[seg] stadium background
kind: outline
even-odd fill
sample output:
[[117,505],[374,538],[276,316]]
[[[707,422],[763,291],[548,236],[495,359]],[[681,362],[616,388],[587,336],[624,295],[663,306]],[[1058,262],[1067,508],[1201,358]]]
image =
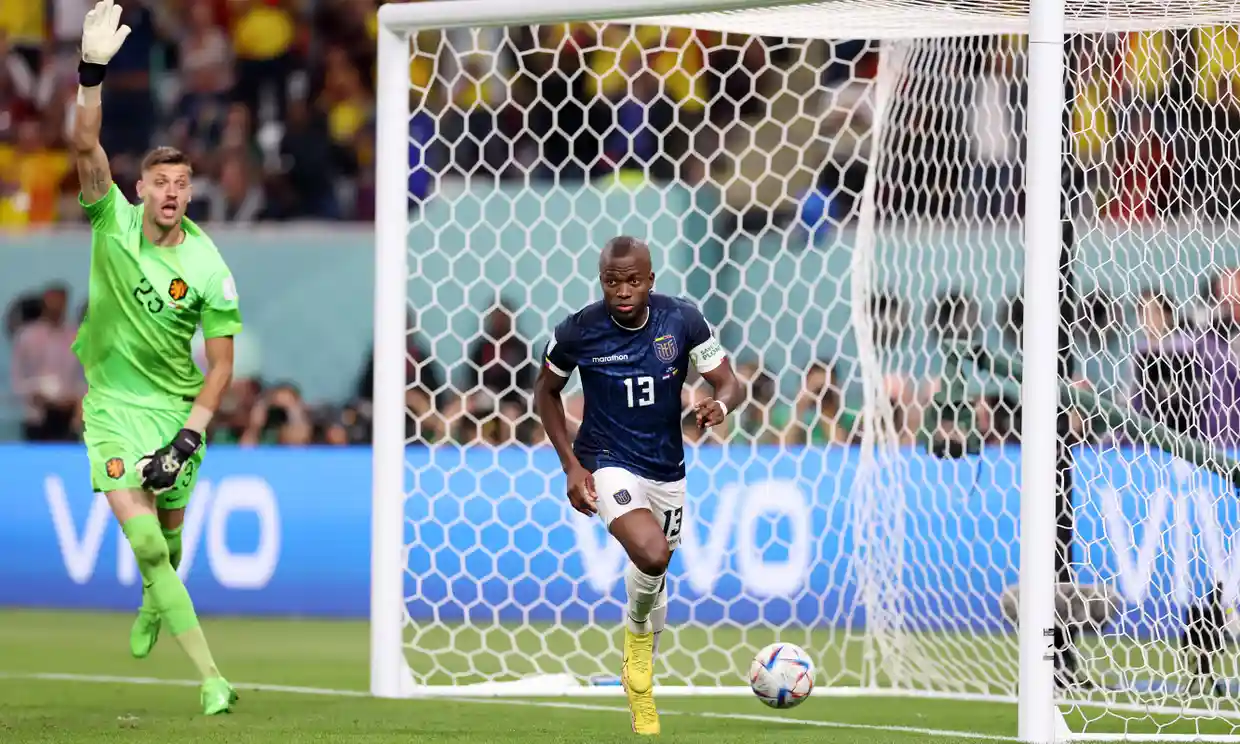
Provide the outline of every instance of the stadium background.
[[[640,221],[661,259],[662,289],[699,298],[764,405],[736,421],[741,435],[764,442],[848,443],[857,437],[855,418],[846,412],[858,396],[849,323],[847,271],[870,112],[859,98],[877,69],[875,45],[862,41],[810,45],[802,62],[790,47],[734,35],[676,30],[667,35],[574,25],[513,31],[520,55],[463,55],[462,32],[420,34],[411,63],[414,100],[425,104],[410,124],[411,208],[423,213],[411,239],[466,244],[464,231],[446,229],[442,195],[459,191],[461,173],[493,172],[492,186],[517,195],[528,173],[532,184],[510,213],[496,200],[484,201],[499,251],[515,250],[503,227],[555,224],[571,213],[582,229],[561,236],[598,244],[590,215],[609,211],[586,185],[620,173],[639,204],[661,201],[687,216],[683,224]],[[212,433],[213,441],[356,444],[368,439],[373,134],[374,0],[151,0],[126,4],[124,21],[134,28],[109,80],[104,137],[118,183],[132,195],[137,158],[151,142],[175,144],[191,154],[198,170],[193,215],[210,223],[246,297],[247,332],[240,342],[236,392]],[[1080,80],[1072,106],[1072,145],[1081,194],[1075,213],[1139,222],[1191,213],[1226,220],[1237,204],[1237,32],[1221,28],[1092,36],[1070,55]],[[31,333],[24,360],[63,349],[85,298],[86,261],[74,260],[86,239],[65,141],[76,83],[74,51],[86,0],[37,0],[6,5],[0,20],[0,225],[8,270],[0,273],[0,303],[7,310],[0,376],[0,437],[15,439],[40,418],[15,388],[34,373],[12,362],[21,327],[41,314],[39,295],[52,284],[68,291],[64,326],[57,334]],[[880,194],[880,210],[898,219],[1009,219],[1022,209],[1023,91],[1012,70],[1018,38],[958,41],[961,75],[943,77],[920,100],[967,97],[975,116],[942,118],[907,144],[929,154],[906,175],[923,186]],[[541,441],[527,413],[533,354],[553,319],[537,292],[518,297],[497,293],[478,302],[472,324],[456,320],[448,339],[411,339],[410,404],[425,415],[411,435],[423,441]],[[1146,304],[1207,326],[1239,304],[1216,278],[1234,263],[1206,230],[1162,237],[1177,249],[1167,256],[1135,234],[1117,246],[1098,233],[1081,239],[1081,377],[1102,390],[1125,378],[1131,352],[1148,336]],[[873,308],[891,326],[890,345],[916,349],[935,337],[980,332],[990,343],[1015,343],[1022,320],[1016,234],[1000,228],[894,240],[878,270],[902,271]],[[821,154],[821,171],[774,189],[731,151],[731,130],[792,117],[786,95],[822,84],[852,116],[826,118],[828,148],[796,131],[773,135]],[[807,266],[819,267],[810,302],[826,309],[815,349],[781,338],[784,353],[759,355],[745,336],[788,335],[778,324],[779,289]],[[936,384],[927,363],[887,380],[909,433]],[[64,410],[26,437],[75,439],[73,360],[44,358],[61,380]],[[659,95],[624,85],[624,75],[644,66],[667,81]],[[980,401],[998,413],[991,439],[1009,439],[1013,400]],[[506,285],[534,286],[541,267],[518,260]],[[1161,286],[1134,286],[1125,273],[1145,261]],[[276,425],[263,414],[270,395],[280,398]],[[521,124],[537,76],[544,78],[536,104]],[[485,230],[472,232],[470,251],[482,256]],[[421,266],[429,284],[449,268]],[[572,37],[558,56],[536,50],[555,48],[565,33]],[[1209,179],[1199,172],[1212,160],[1222,164]],[[303,313],[308,296],[327,312]],[[558,91],[552,82],[583,69]],[[520,131],[509,158],[504,138]],[[541,146],[528,133],[552,132]]]
[[[124,21],[135,29],[109,74],[103,132],[117,181],[131,196],[138,156],[152,142],[175,144],[191,154],[197,169],[194,215],[208,225],[236,275],[247,326],[238,342],[237,381],[212,430],[211,481],[199,516],[205,561],[188,565],[190,584],[208,612],[365,615],[372,284],[374,0],[126,2]],[[617,210],[593,186],[620,178],[626,204],[660,203],[686,220],[643,225],[676,290],[702,301],[759,403],[707,438],[820,448],[841,471],[813,477],[823,492],[800,494],[810,504],[838,492],[863,422],[854,413],[858,391],[846,297],[855,205],[866,162],[856,150],[870,125],[865,113],[828,120],[834,147],[821,150],[821,171],[773,192],[719,188],[733,177],[762,181],[728,155],[729,137],[687,138],[668,119],[707,121],[714,132],[786,118],[776,86],[826,87],[841,100],[857,100],[876,68],[875,48],[863,41],[811,45],[821,73],[809,79],[761,74],[793,65],[786,48],[757,39],[681,30],[636,33],[663,46],[656,55],[622,42],[626,33],[569,24],[513,32],[527,50],[564,45],[573,54],[530,54],[539,71],[591,69],[557,92],[546,87],[535,116],[555,135],[542,144],[518,140],[511,159],[499,136],[519,130],[518,105],[531,100],[530,79],[509,56],[462,57],[438,32],[419,35],[411,67],[414,95],[426,105],[410,123],[410,207],[420,216],[412,238],[455,241],[463,255],[481,248],[444,224],[443,194],[459,195],[464,171],[496,169],[490,188],[512,191],[514,210],[476,216],[495,229],[498,251],[512,250],[502,226],[536,226],[573,213],[582,246],[602,243],[589,216]],[[0,530],[0,603],[121,609],[131,605],[134,579],[121,543],[86,489],[81,449],[51,443],[76,441],[81,380],[67,347],[86,292],[88,235],[74,202],[77,180],[63,142],[76,84],[73,70],[84,0],[33,0],[0,9],[0,304],[6,311],[0,370],[0,472],[20,473],[0,485],[14,512]],[[1237,208],[1238,33],[1223,28],[1117,34],[1091,41],[1072,109],[1074,161],[1087,196],[1072,204],[1073,212],[1132,224],[1199,213],[1226,223]],[[1130,377],[1131,357],[1178,309],[1177,330],[1237,336],[1240,292],[1231,270],[1236,258],[1207,233],[1172,228],[1159,237],[1177,247],[1164,253],[1135,234],[1118,243],[1087,235],[1078,246],[1083,282],[1080,384],[1109,388]],[[410,343],[410,436],[416,446],[435,443],[540,444],[544,437],[529,412],[529,389],[550,319],[545,299],[499,295],[475,303],[473,318],[430,340],[416,333]],[[929,128],[920,143],[949,167],[908,172],[920,189],[882,195],[883,218],[1010,219],[1021,212],[1022,88],[1008,68],[1017,39],[958,42],[971,67],[926,98],[971,96],[979,115]],[[890,246],[891,264],[907,274],[973,277],[972,282],[895,287],[871,309],[888,324],[892,349],[916,348],[937,337],[983,332],[991,343],[1015,345],[1022,321],[1016,233],[998,229],[919,236]],[[829,345],[809,348],[790,338],[775,357],[756,354],[763,326],[807,252],[814,257],[813,295]],[[988,513],[1014,513],[1015,477],[1001,468],[1019,415],[1012,397],[978,398],[993,483],[967,497],[994,501]],[[909,437],[936,384],[930,362],[886,381]],[[730,540],[716,576],[696,577],[700,591],[736,592],[715,579],[745,580],[745,557]],[[966,573],[993,563],[977,546],[1015,541],[1009,526],[959,538],[976,561],[954,567]],[[647,66],[668,81],[659,95],[617,83],[614,71]],[[499,262],[504,285],[537,285],[540,266]],[[57,378],[52,414],[28,395],[32,378]],[[829,603],[836,577],[805,564],[802,577]],[[1138,467],[1120,512],[1131,523],[1146,484]],[[1163,278],[1159,286],[1132,286],[1127,271],[1138,264]],[[318,547],[336,527],[341,550],[328,562]],[[1192,170],[1213,157],[1227,165],[1207,180]],[[459,69],[486,84],[442,87]],[[1115,573],[1113,554],[1088,557],[1101,574]],[[788,564],[775,539],[757,560]],[[1173,116],[1168,99],[1209,115]],[[449,268],[424,265],[423,281],[432,283]],[[614,577],[595,576],[599,592],[616,592]],[[611,121],[624,121],[625,138],[604,136]],[[567,518],[554,511],[541,526],[551,532]],[[989,574],[986,586],[1011,584],[1011,574]],[[707,494],[707,514],[721,508],[722,494]],[[583,548],[578,539],[555,544],[555,553]],[[729,294],[744,295],[749,306],[724,307]],[[817,555],[845,555],[846,545],[827,545]],[[566,578],[589,578],[587,560]],[[925,499],[952,498],[931,488]]]

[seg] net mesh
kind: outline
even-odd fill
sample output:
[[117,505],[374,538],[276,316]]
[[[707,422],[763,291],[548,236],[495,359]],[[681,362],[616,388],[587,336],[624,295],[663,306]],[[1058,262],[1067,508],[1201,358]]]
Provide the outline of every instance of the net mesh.
[[[555,322],[595,298],[597,248],[619,233],[646,238],[655,254],[656,290],[698,301],[749,388],[749,405],[705,436],[686,423],[689,500],[669,579],[669,628],[660,643],[658,680],[662,685],[742,686],[751,653],[776,640],[800,644],[816,658],[818,690],[865,688],[1014,699],[1018,673],[1016,632],[1020,451],[1019,373],[1006,365],[1018,348],[1026,310],[1021,299],[1027,82],[1024,3],[841,2],[620,24],[589,23],[419,32],[411,38],[409,294],[406,660],[415,683],[464,685],[538,679],[566,685],[610,684],[618,670],[625,555],[601,527],[568,508],[558,462],[530,408],[541,348]],[[1240,324],[1234,213],[1240,201],[1240,33],[1212,22],[1236,16],[1232,3],[1087,3],[1069,4],[1065,281],[1063,309],[1064,395],[1076,396],[1059,427],[1071,499],[1045,505],[1058,519],[1057,680],[1071,727],[1087,732],[1238,734],[1230,622],[1240,583],[1231,550],[1239,516],[1234,489],[1214,474],[1231,466],[1222,449],[1234,445],[1240,379],[1229,348]],[[952,352],[982,347],[1000,361],[993,369]],[[582,400],[574,378],[565,396],[571,422],[578,423]],[[684,407],[708,392],[692,376]]]

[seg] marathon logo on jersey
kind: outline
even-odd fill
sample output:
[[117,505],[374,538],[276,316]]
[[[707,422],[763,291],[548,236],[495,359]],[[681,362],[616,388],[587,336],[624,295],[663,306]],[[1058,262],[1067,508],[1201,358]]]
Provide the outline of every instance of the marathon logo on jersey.
[[656,355],[659,360],[665,363],[670,363],[676,359],[678,352],[675,337],[671,335],[666,335],[655,338],[654,345]]
[[183,300],[188,295],[189,289],[188,284],[182,279],[178,277],[171,281],[168,292],[171,299],[176,302]]
[[617,504],[623,506],[627,505],[632,501],[630,492],[626,489],[621,489],[615,493],[613,497]]
[[122,458],[111,458],[105,462],[105,471],[109,478],[114,479],[119,479],[125,474],[125,466]]
[[616,354],[600,357],[593,357],[591,362],[598,364],[603,364],[627,361],[629,357],[625,354],[621,353],[622,354]]

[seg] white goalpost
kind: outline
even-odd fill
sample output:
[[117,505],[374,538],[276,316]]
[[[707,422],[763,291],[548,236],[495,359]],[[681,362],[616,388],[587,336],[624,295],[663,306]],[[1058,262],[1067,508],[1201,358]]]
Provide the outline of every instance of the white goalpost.
[[[1235,558],[1240,502],[1219,474],[1231,471],[1226,410],[1208,424],[1181,425],[1151,390],[1194,389],[1188,410],[1223,406],[1210,322],[1189,333],[1189,309],[1224,305],[1225,283],[1201,284],[1240,265],[1240,183],[1224,161],[1240,153],[1240,44],[1240,2],[1090,0],[798,0],[455,0],[382,5],[378,33],[370,693],[377,696],[616,696],[622,556],[600,528],[567,508],[558,466],[529,409],[528,372],[555,322],[596,295],[591,264],[603,239],[627,232],[650,241],[658,290],[698,301],[750,386],[750,407],[731,426],[688,445],[689,504],[669,582],[669,621],[657,665],[658,696],[750,695],[743,672],[753,651],[778,639],[802,645],[816,658],[816,697],[884,697],[1016,705],[1020,740],[1240,740],[1240,676],[1230,630],[1211,627],[1213,671],[1201,671],[1181,634],[1193,607],[1235,607],[1240,590]],[[1142,387],[1159,360],[1175,358],[1211,370]],[[1160,337],[1149,320],[1157,302],[1175,319]]]

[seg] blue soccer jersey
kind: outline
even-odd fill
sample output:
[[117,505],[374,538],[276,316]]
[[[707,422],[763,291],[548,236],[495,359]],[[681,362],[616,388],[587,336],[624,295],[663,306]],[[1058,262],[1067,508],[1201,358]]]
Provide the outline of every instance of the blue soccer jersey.
[[681,428],[681,392],[689,362],[701,373],[712,371],[725,360],[724,352],[698,308],[687,300],[651,293],[647,321],[641,328],[629,329],[615,323],[602,301],[587,306],[559,324],[546,348],[544,363],[552,372],[566,378],[578,368],[584,393],[584,418],[572,447],[583,466],[592,471],[609,466],[620,467],[653,481],[676,481],[686,476]]

